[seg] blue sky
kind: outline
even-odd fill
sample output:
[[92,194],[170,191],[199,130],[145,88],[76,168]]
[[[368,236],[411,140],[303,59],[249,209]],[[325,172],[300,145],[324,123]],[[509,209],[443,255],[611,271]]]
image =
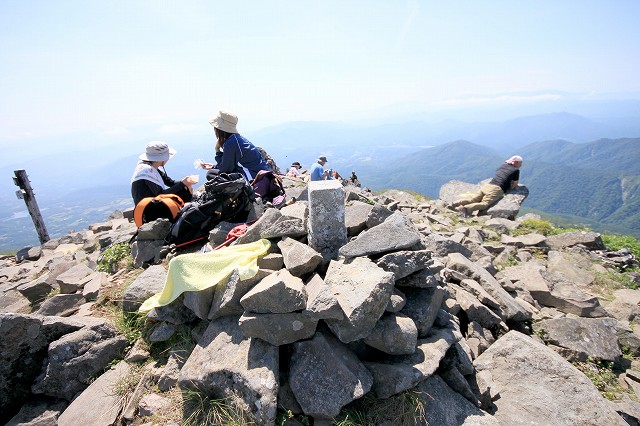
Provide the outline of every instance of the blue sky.
[[296,120],[340,120],[397,104],[432,106],[472,103],[523,102],[570,92],[588,96],[640,94],[640,2],[634,0],[598,1],[381,1],[377,0],[269,1],[64,1],[3,0],[0,4],[0,145],[22,150],[31,141],[84,132],[124,139],[133,126],[155,126],[157,133],[189,131],[195,124],[207,127],[207,121],[220,107],[232,110],[240,116],[240,131]]

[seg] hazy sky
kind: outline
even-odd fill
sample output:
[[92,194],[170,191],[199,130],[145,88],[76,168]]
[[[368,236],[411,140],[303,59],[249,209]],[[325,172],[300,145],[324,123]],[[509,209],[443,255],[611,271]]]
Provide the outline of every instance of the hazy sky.
[[359,112],[399,103],[441,103],[478,102],[485,97],[542,95],[562,91],[592,94],[640,92],[640,0],[566,1],[393,1],[367,0],[177,1],[1,0],[0,11],[0,144],[14,146],[21,141],[78,132],[94,132],[121,137],[133,126],[156,125],[166,131],[182,129],[201,119],[203,125],[221,107],[238,113],[242,130],[296,120],[336,120]]

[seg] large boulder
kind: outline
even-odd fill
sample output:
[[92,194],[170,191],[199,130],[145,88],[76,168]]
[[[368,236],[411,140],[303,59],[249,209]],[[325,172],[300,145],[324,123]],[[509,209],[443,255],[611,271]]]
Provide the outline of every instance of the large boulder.
[[329,333],[317,332],[312,339],[298,342],[293,345],[293,352],[290,363],[289,382],[292,391],[305,414],[315,417],[328,419],[338,415],[343,406],[362,396],[370,390],[372,383],[371,375],[360,361],[348,348]]
[[581,425],[604,426],[613,425],[622,426],[626,424],[586,376],[571,364],[551,349],[523,334],[516,331],[511,331],[499,339],[473,362],[477,372],[480,393],[491,393],[494,416],[501,424],[518,425],[543,424],[554,425]]
[[149,267],[136,278],[126,289],[123,295],[122,307],[125,312],[136,312],[145,300],[158,293],[162,292],[167,276],[167,270],[161,265],[155,265]]
[[366,337],[373,329],[378,319],[382,316],[389,301],[393,290],[393,274],[384,271],[367,258],[357,258],[347,261],[343,260],[331,261],[324,280],[332,289],[345,315],[345,319],[327,319],[326,323],[341,341],[348,343]]
[[257,425],[271,425],[275,422],[279,372],[279,353],[277,347],[259,339],[245,338],[239,326],[237,317],[229,316],[216,319],[211,322],[179,373],[178,385],[183,389],[189,389],[199,391],[213,398],[233,398],[241,402],[244,409],[252,413]]

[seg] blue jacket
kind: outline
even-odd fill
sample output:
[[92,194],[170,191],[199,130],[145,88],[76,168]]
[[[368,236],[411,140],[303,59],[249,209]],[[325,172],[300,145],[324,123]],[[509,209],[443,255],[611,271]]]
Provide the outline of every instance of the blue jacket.
[[224,143],[222,147],[222,151],[216,153],[215,159],[217,164],[215,168],[224,173],[230,173],[234,172],[241,173],[250,182],[260,170],[269,170],[267,165],[260,153],[252,143],[245,138],[238,134],[231,134]]

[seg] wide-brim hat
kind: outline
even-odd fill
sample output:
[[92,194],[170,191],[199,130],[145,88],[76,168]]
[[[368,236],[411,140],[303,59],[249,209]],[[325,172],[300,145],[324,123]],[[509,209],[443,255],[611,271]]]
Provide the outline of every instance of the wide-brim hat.
[[175,155],[177,151],[173,148],[169,147],[167,143],[160,141],[152,141],[147,144],[145,152],[139,156],[139,159],[146,161],[167,161]]
[[301,167],[301,164],[298,162],[293,162],[292,165],[292,167]]
[[324,162],[328,162],[327,158],[325,157],[327,156],[320,156],[319,158],[318,156],[318,161]]
[[236,126],[238,122],[238,117],[234,114],[226,111],[220,110],[217,115],[213,118],[208,121],[213,127],[228,133],[238,133]]

